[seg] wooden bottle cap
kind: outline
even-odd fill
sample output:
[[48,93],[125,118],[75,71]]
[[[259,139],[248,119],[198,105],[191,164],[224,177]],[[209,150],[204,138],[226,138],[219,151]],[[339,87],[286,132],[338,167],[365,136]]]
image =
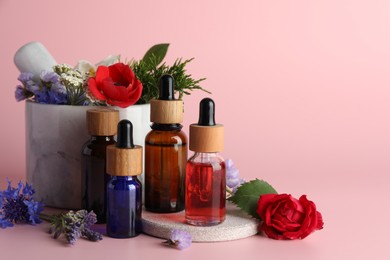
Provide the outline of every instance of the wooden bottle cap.
[[219,124],[212,126],[203,126],[195,124],[191,124],[190,127],[190,141],[189,150],[196,152],[219,152],[223,151],[224,147],[224,125]]
[[142,146],[136,145],[132,149],[124,148],[119,148],[114,145],[109,145],[106,152],[107,156],[106,160],[107,172],[109,175],[116,176],[134,176],[142,174]]
[[182,123],[183,119],[183,101],[181,100],[159,100],[155,99],[150,101],[151,107],[150,121],[155,123],[162,124],[177,124]]
[[117,110],[105,108],[99,109],[93,109],[87,110],[86,117],[88,134],[92,135],[103,136],[109,136],[116,135],[117,131],[117,125],[119,121],[119,111]]

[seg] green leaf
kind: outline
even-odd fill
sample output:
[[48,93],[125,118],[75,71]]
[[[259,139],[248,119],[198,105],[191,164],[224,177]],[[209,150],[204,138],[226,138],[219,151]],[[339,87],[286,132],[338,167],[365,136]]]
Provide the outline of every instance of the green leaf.
[[151,47],[145,54],[142,60],[148,63],[154,56],[156,59],[156,61],[157,65],[161,63],[165,57],[168,50],[169,45],[168,43],[164,43],[162,44],[157,44]]
[[227,199],[235,204],[244,211],[253,217],[260,219],[260,218],[256,211],[257,209],[257,204],[260,196],[266,194],[277,194],[277,192],[271,185],[266,182],[262,180],[255,179],[249,182],[245,183],[239,187],[234,195]]

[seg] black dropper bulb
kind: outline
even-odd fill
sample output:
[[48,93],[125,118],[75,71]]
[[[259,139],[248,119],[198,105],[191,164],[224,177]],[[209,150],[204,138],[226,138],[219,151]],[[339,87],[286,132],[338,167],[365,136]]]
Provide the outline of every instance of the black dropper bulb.
[[117,140],[116,147],[121,148],[134,148],[133,137],[133,127],[132,123],[128,120],[122,120],[118,123],[117,132]]
[[167,74],[161,77],[159,83],[159,100],[173,100],[175,99],[174,94],[174,80],[172,76]]
[[210,98],[203,98],[200,103],[199,118],[198,125],[205,126],[212,126],[216,125],[215,120],[215,105],[214,101]]

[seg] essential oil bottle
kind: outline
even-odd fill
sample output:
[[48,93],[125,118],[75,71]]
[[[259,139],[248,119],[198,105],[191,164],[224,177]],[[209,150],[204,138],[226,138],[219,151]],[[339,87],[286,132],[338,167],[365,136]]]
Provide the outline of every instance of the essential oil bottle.
[[133,127],[131,122],[127,120],[123,120],[118,123],[117,145],[111,145],[107,147],[107,173],[111,176],[107,186],[107,220],[106,231],[108,236],[116,238],[128,238],[136,236],[142,231],[142,222],[141,218],[142,202],[142,185],[137,176],[142,174],[142,146],[133,144]]
[[168,74],[161,77],[159,84],[159,99],[155,100],[151,100],[151,111],[152,131],[148,133],[145,139],[145,208],[149,211],[161,213],[166,213],[182,211],[184,208],[184,182],[187,157],[187,137],[182,130],[183,106],[183,102],[174,98],[174,78]]
[[224,129],[223,125],[215,124],[215,104],[213,100],[209,98],[205,98],[200,102],[199,123],[190,125],[190,150],[195,152],[193,156],[188,160],[186,168],[185,218],[187,223],[198,226],[209,226],[218,224],[223,222],[225,218],[226,208],[226,173],[224,159],[217,153],[223,150]]
[[83,182],[83,207],[89,211],[93,210],[97,216],[97,223],[106,223],[105,193],[105,189],[108,179],[108,175],[106,175],[106,148],[108,145],[115,144],[114,136],[117,132],[117,125],[119,121],[119,113],[117,110],[109,109],[89,109],[86,113],[87,130],[91,137],[84,145],[82,149],[82,160]]

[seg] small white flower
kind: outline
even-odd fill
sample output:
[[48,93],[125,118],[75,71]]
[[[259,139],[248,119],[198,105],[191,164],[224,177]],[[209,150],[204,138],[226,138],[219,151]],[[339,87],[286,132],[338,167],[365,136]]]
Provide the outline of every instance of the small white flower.
[[120,56],[118,55],[110,55],[108,56],[104,59],[96,64],[95,65],[96,67],[101,66],[109,66],[118,62],[119,62]]
[[85,60],[79,60],[75,68],[75,70],[79,71],[83,76],[94,76],[96,72],[97,67],[100,66],[109,66],[115,63],[119,62],[120,55],[110,55],[106,57],[106,58],[99,62],[94,65],[90,62]]
[[89,62],[85,60],[79,60],[75,68],[77,70],[83,75],[90,74],[94,74],[95,72],[95,66]]

